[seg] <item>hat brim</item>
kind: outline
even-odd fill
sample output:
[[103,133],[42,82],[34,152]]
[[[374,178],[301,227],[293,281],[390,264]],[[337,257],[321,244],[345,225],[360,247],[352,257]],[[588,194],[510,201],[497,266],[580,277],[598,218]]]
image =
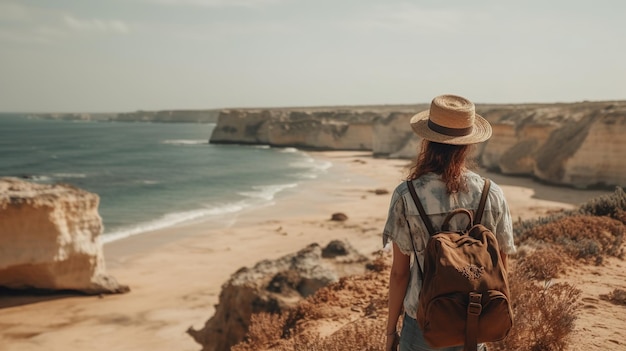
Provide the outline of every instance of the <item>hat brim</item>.
[[429,128],[428,123],[430,110],[425,110],[413,116],[410,121],[411,127],[414,133],[427,140],[440,143],[456,145],[466,145],[479,143],[488,140],[492,134],[492,128],[488,121],[478,114],[475,113],[474,126],[470,134],[462,136],[452,136],[443,134],[436,132]]

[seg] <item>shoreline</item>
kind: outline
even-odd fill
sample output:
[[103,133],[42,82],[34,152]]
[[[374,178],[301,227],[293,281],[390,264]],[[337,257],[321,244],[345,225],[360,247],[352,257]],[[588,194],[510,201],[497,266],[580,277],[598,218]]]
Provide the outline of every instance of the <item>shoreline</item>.
[[[313,242],[323,245],[334,239],[344,239],[366,256],[382,248],[381,235],[392,191],[402,179],[408,160],[373,159],[370,152],[307,152],[312,158],[333,161],[333,167],[326,175],[304,183],[302,187],[276,199],[274,205],[239,213],[234,224],[224,228],[213,228],[206,222],[198,221],[158,230],[107,243],[104,247],[107,271],[121,283],[131,286],[130,294],[95,296],[62,295],[49,297],[26,296],[4,299],[0,305],[1,322],[0,345],[10,351],[85,349],[92,350],[198,350],[202,349],[185,331],[191,326],[198,330],[213,315],[222,285],[240,267],[251,266],[263,259],[274,259],[296,251]],[[482,172],[502,187],[509,204],[513,218],[531,218],[550,210],[569,208],[594,196],[599,192],[552,188],[520,179],[503,177]],[[346,222],[332,222],[329,217],[336,212],[343,212],[349,217]],[[382,195],[373,194],[375,189],[386,189],[390,193]],[[559,202],[554,199],[562,199],[570,202]]]
[[[176,204],[169,206],[166,211],[151,218],[146,218],[127,223],[123,225],[109,229],[104,219],[105,230],[99,237],[100,242],[104,245],[136,236],[167,230],[181,226],[186,226],[192,223],[215,223],[211,227],[219,228],[231,226],[235,220],[241,213],[254,211],[255,209],[273,205],[281,197],[291,192],[297,191],[299,187],[304,186],[312,181],[324,176],[332,165],[326,161],[320,161],[311,157],[308,152],[291,147],[282,148],[276,147],[274,152],[289,154],[297,154],[299,159],[288,163],[290,169],[289,176],[283,179],[271,179],[269,185],[262,182],[244,185],[244,187],[237,189],[231,189],[229,198],[206,196],[192,199],[195,207],[176,208]],[[271,149],[266,145],[253,148],[266,149]],[[184,202],[188,199],[178,198],[178,202]]]

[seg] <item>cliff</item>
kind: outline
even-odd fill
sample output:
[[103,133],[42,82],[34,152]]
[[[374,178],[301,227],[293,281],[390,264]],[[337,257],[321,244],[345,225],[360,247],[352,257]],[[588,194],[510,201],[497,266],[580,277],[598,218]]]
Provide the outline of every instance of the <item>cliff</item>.
[[505,174],[528,175],[549,183],[579,187],[626,185],[626,159],[623,155],[626,151],[626,140],[623,136],[626,131],[626,102],[586,102],[574,104],[561,104],[503,108],[488,108],[481,112],[492,123],[494,130],[493,136],[485,145],[480,157],[480,163],[485,167],[500,171]]
[[126,292],[129,288],[118,284],[114,278],[106,274],[102,246],[98,238],[103,228],[101,219],[98,213],[99,196],[67,185],[40,185],[13,178],[0,178],[0,286],[15,289],[73,290],[91,294]]
[[[545,104],[500,105],[488,104],[477,105],[477,112],[490,121],[493,127],[493,135],[490,140],[477,146],[474,154],[482,167],[507,174],[530,176],[549,183],[579,187],[626,185],[626,137],[626,101],[611,102],[592,102]],[[418,151],[422,141],[411,132],[408,122],[414,113],[428,108],[427,104],[417,105],[352,107],[305,109],[245,109],[221,111],[216,126],[210,139],[211,143],[263,144],[282,147],[289,146],[312,149],[341,150],[371,150],[375,156],[412,159]]]
[[371,150],[373,141],[372,121],[379,116],[375,113],[367,111],[346,110],[341,109],[328,111],[284,110],[226,110],[219,112],[218,123],[211,136],[211,143],[265,144],[275,146],[291,146],[311,149],[334,150]]

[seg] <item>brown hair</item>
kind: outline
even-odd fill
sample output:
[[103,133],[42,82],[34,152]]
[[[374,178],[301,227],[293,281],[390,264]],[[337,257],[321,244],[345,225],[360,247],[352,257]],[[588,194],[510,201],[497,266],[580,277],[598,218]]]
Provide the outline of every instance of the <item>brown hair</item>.
[[445,183],[449,194],[460,192],[468,191],[467,185],[462,175],[463,171],[467,168],[473,166],[473,162],[467,160],[468,156],[472,150],[472,145],[455,145],[445,144],[429,141],[424,139],[422,143],[422,149],[409,173],[408,180],[414,180],[425,174],[432,172],[441,175],[442,179]]

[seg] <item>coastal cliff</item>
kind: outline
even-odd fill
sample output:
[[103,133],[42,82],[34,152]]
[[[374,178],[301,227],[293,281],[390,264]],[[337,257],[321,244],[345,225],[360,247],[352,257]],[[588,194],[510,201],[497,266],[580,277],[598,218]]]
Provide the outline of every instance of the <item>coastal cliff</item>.
[[372,121],[379,116],[375,113],[366,111],[339,110],[333,111],[246,110],[224,110],[219,114],[218,123],[213,132],[211,138],[212,143],[264,144],[275,146],[292,146],[310,149],[331,150],[371,150],[373,141]]
[[[477,146],[474,154],[482,167],[505,174],[530,176],[549,183],[579,187],[609,186],[626,184],[626,128],[626,101],[612,102],[592,102],[545,104],[496,105],[477,105],[477,112],[490,121],[493,127],[493,135],[490,140]],[[210,143],[262,144],[280,147],[290,146],[308,149],[339,150],[371,150],[376,157],[403,158],[412,159],[421,145],[420,139],[412,133],[408,124],[413,113],[429,108],[425,103],[421,105],[377,106],[329,109],[242,109],[221,111],[216,126],[210,139]]]
[[129,287],[119,285],[113,277],[106,274],[102,246],[98,238],[103,228],[101,219],[98,213],[99,196],[67,185],[44,185],[31,183],[15,178],[0,178],[0,286],[15,289],[73,290],[91,294],[127,292]]

